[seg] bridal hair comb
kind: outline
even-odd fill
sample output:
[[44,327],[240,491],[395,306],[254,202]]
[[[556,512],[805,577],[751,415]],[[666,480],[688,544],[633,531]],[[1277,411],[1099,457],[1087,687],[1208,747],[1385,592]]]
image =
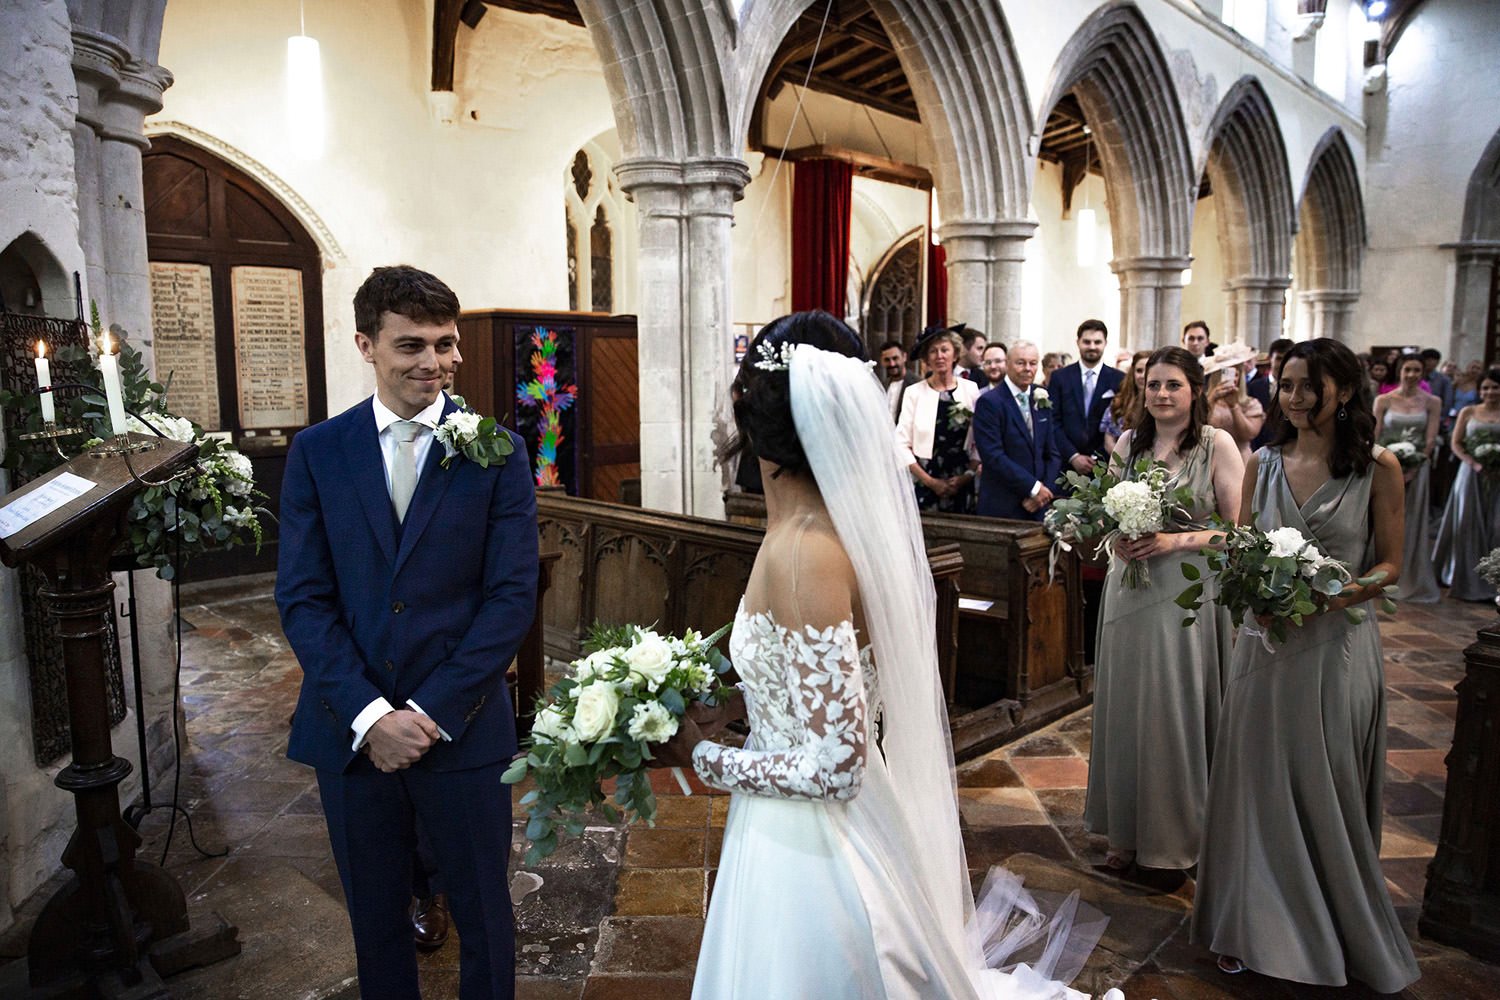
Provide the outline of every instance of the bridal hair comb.
[[790,342],[784,341],[778,344],[773,344],[768,341],[763,341],[756,347],[761,359],[754,363],[753,367],[764,372],[788,371],[794,353],[798,345]]

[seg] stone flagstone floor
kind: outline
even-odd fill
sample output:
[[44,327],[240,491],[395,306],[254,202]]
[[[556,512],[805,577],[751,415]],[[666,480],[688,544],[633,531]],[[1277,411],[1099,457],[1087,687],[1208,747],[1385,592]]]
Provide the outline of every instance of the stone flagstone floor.
[[[220,857],[201,857],[180,821],[165,856],[196,907],[214,907],[241,927],[244,953],[213,968],[187,973],[172,984],[179,998],[302,997],[317,1000],[354,997],[352,948],[311,771],[284,759],[286,732],[301,675],[280,631],[267,576],[184,589],[185,645],[183,687],[188,724],[178,799],[191,811],[197,843]],[[596,827],[537,866],[523,865],[520,829],[512,859],[512,898],[517,902],[519,995],[530,1000],[688,997],[706,907],[713,885],[729,799],[694,783],[697,794],[684,798],[668,774],[654,775],[661,803],[656,829]],[[1210,955],[1186,942],[1192,882],[1141,884],[1111,879],[1095,871],[1104,844],[1082,830],[1081,817],[1088,764],[1090,715],[1086,710],[959,769],[967,858],[977,877],[991,864],[1006,862],[1036,888],[1074,889],[1112,917],[1112,926],[1075,986],[1096,992],[1120,984],[1130,999],[1365,997],[1361,988],[1326,990],[1216,972]],[[1398,617],[1383,621],[1390,722],[1382,860],[1394,901],[1421,960],[1424,977],[1403,995],[1415,1000],[1497,996],[1497,968],[1415,937],[1416,916],[1438,829],[1463,649],[1494,609],[1447,600],[1437,606],[1403,606]],[[426,998],[457,997],[457,936],[420,960]],[[157,809],[142,824],[146,857],[161,857],[170,814]],[[23,926],[0,938],[0,964],[24,951]],[[171,800],[170,786],[155,789],[155,801]],[[32,915],[48,890],[28,904]]]

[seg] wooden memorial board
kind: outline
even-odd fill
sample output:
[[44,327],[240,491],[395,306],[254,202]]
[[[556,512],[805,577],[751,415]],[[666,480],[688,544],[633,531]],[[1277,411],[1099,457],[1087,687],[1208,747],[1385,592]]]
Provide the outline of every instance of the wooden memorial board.
[[309,413],[302,278],[300,269],[257,266],[236,266],[231,272],[236,368],[241,428],[246,429],[273,429],[307,426]]
[[209,432],[223,429],[220,410],[211,269],[207,264],[151,261],[149,265],[156,368],[164,381],[170,375],[169,396],[172,412],[190,419]]

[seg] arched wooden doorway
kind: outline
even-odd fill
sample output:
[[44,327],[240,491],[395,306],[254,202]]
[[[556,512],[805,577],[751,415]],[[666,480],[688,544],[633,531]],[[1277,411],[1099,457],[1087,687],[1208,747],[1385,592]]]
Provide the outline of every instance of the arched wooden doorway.
[[[252,461],[258,486],[270,497],[269,506],[276,511],[287,450],[296,432],[326,417],[320,257],[317,245],[299,221],[259,182],[208,151],[171,136],[157,136],[143,158],[146,222],[151,276],[154,342],[158,379],[169,382],[168,406],[177,414],[190,417],[207,431],[226,434]],[[190,580],[275,568],[275,525],[267,525],[268,543],[257,557],[249,549],[198,557],[187,567]]]

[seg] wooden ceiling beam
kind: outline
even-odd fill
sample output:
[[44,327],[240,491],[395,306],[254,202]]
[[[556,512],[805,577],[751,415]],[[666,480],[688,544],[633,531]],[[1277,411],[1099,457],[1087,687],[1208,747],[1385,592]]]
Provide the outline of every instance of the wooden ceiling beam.
[[464,0],[435,0],[433,19],[433,40],[430,90],[437,91],[453,91],[457,35]]

